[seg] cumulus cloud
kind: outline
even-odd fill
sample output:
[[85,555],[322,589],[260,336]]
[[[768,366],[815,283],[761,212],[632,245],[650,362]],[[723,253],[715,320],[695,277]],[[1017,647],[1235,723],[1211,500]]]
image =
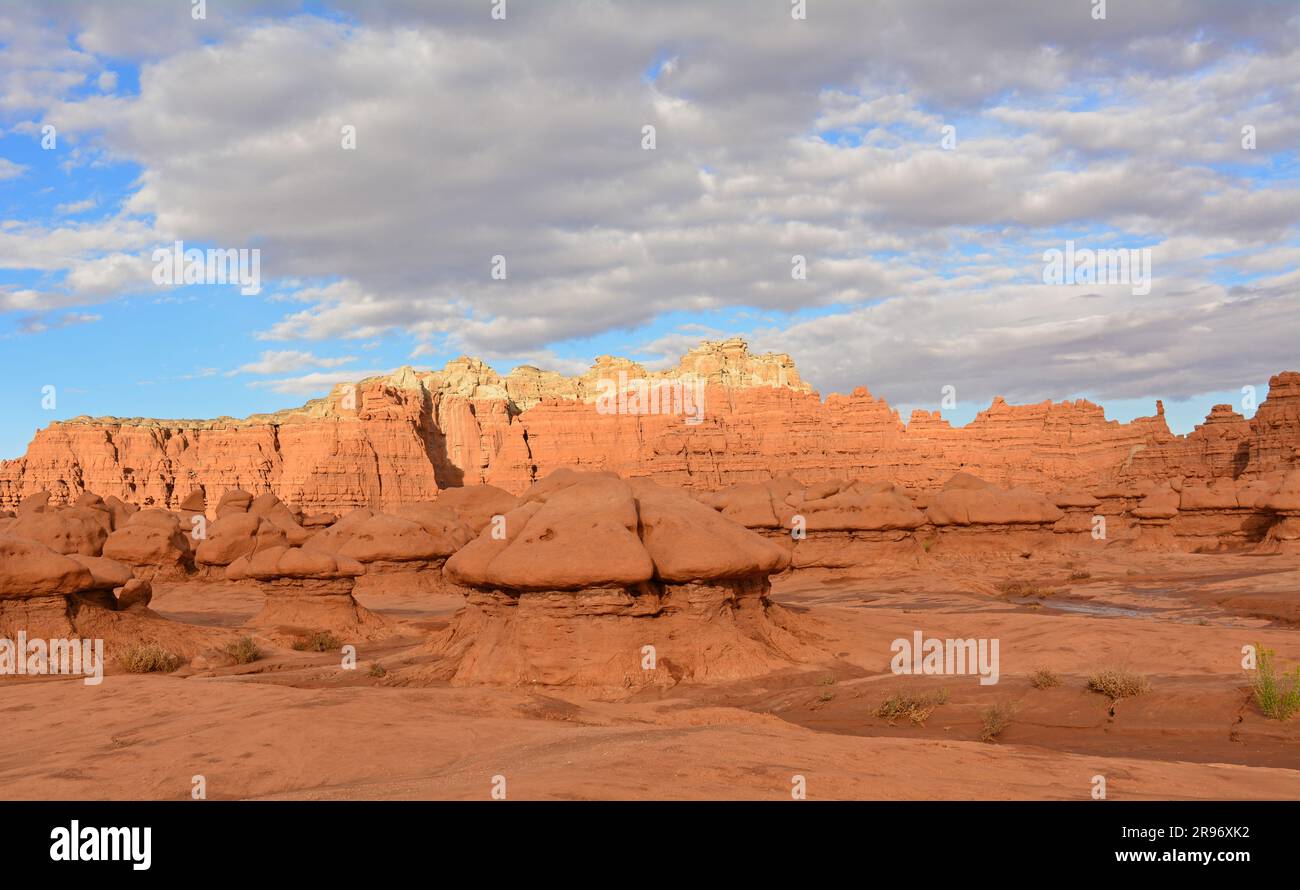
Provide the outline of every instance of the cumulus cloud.
[[49,330],[77,325],[94,323],[101,320],[101,316],[95,314],[71,312],[54,318],[37,315],[28,316],[20,319],[17,326],[18,333],[26,334],[38,334]]
[[[285,314],[252,334],[263,341],[372,340],[398,331],[415,339],[414,358],[438,348],[509,358],[554,358],[556,344],[639,327],[662,317],[751,308],[805,319],[751,337],[789,352],[824,391],[867,382],[898,400],[924,402],[946,382],[1027,399],[1087,388],[1114,396],[1205,392],[1289,363],[1287,335],[1300,327],[1293,291],[1300,185],[1284,172],[1300,147],[1299,19],[1282,4],[1235,5],[1199,0],[1114,4],[1106,21],[1092,21],[1087,3],[817,1],[801,23],[783,7],[734,2],[513,4],[506,24],[469,5],[339,2],[340,16],[300,15],[289,2],[211,4],[208,22],[190,21],[186,4],[62,5],[51,25],[20,9],[0,29],[16,50],[0,64],[0,110],[53,124],[107,158],[140,167],[122,215],[104,222],[59,226],[25,221],[0,233],[0,267],[61,274],[60,306],[107,300],[138,283],[149,246],[175,239],[262,250],[262,276],[288,282]],[[1068,236],[1095,246],[1152,247],[1157,272],[1150,295],[1121,288],[1084,293],[1041,285],[1041,252]],[[122,94],[105,78],[107,59],[141,61],[138,93]],[[295,392],[334,375],[316,372],[260,385]],[[682,330],[643,348],[660,361],[692,332]],[[264,353],[298,358],[275,374],[321,365],[307,351]],[[0,291],[0,309],[21,310],[31,295]],[[1258,148],[1242,148],[1242,126],[1255,127]],[[642,149],[643,126],[655,127],[655,149]],[[956,127],[952,151],[940,144],[943,126]],[[795,255],[806,260],[807,277],[790,276]],[[344,128],[355,128],[356,150],[342,146]]]
[[257,362],[245,364],[229,372],[225,376],[233,376],[241,374],[270,375],[290,373],[312,367],[337,368],[357,360],[352,356],[330,358],[317,356],[309,352],[296,350],[283,350],[281,351],[264,351]]
[[367,377],[391,374],[395,369],[343,370],[313,372],[297,376],[250,382],[248,386],[267,390],[277,393],[302,397],[318,395],[339,383],[355,382]]
[[98,206],[98,200],[92,197],[87,199],[71,202],[58,204],[56,207],[56,213],[63,215],[75,215],[93,209]]

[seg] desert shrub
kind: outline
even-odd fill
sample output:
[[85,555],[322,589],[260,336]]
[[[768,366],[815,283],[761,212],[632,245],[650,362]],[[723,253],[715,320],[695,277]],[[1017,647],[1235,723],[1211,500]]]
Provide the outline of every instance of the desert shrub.
[[292,648],[299,651],[324,652],[340,648],[343,643],[336,637],[327,631],[318,631],[307,635],[298,637],[292,644]]
[[1104,669],[1092,675],[1088,681],[1088,688],[1116,700],[1142,694],[1148,691],[1150,687],[1146,677],[1126,669]]
[[1005,596],[1022,598],[1051,596],[1055,591],[1036,582],[1037,581],[1027,580],[1009,579],[995,585],[995,589]]
[[236,641],[227,645],[225,651],[234,658],[237,664],[247,664],[255,661],[262,655],[254,640],[250,636],[245,636]]
[[157,643],[145,643],[128,646],[119,652],[118,659],[124,669],[131,673],[170,672],[176,670],[180,663],[179,657],[169,652]]
[[1253,697],[1261,712],[1268,718],[1278,720],[1287,720],[1300,711],[1300,665],[1291,672],[1277,675],[1274,663],[1275,652],[1265,648],[1257,643],[1258,663],[1253,689]]
[[883,701],[874,711],[874,715],[878,718],[887,720],[892,726],[898,718],[905,717],[915,725],[923,725],[925,721],[932,713],[936,706],[946,703],[948,699],[948,690],[944,688],[935,693],[918,696],[909,693],[895,692]]
[[823,702],[829,702],[835,698],[835,693],[829,689],[824,689],[819,696],[819,700]]
[[1075,581],[1086,580],[1091,578],[1090,572],[1082,570],[1074,570],[1069,576],[1069,581]]
[[1041,668],[1030,674],[1029,679],[1031,686],[1037,689],[1044,689],[1054,687],[1060,684],[1060,678],[1053,670],[1046,668]]
[[1006,703],[999,703],[984,709],[981,713],[982,723],[980,735],[981,742],[993,742],[1005,730],[1010,723],[1015,711],[1014,705]]
[[376,662],[370,666],[368,673],[370,677],[379,678],[386,676],[387,670],[380,663]]

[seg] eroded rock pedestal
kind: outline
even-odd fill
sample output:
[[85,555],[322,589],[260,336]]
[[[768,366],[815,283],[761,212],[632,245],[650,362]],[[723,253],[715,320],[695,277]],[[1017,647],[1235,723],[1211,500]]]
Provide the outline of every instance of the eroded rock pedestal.
[[386,622],[359,605],[352,596],[355,579],[365,571],[356,561],[319,552],[276,546],[235,560],[225,569],[228,580],[253,582],[266,595],[265,606],[249,623],[281,637],[296,637],[305,633],[328,632],[340,636],[344,641],[379,638],[387,632]]
[[643,481],[626,482],[613,475],[558,470],[523,495],[521,505],[505,515],[503,536],[495,537],[491,526],[447,561],[444,572],[452,582],[472,589],[465,608],[430,649],[441,658],[430,674],[456,683],[529,684],[605,687],[668,686],[682,681],[736,679],[764,674],[816,655],[794,616],[769,601],[769,576],[789,565],[787,552],[683,493]]

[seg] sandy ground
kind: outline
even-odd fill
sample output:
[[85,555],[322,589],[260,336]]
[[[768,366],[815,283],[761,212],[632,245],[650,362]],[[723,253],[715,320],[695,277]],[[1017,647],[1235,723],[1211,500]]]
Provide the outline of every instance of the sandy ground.
[[[488,799],[500,775],[510,799],[790,799],[795,776],[803,776],[809,799],[1089,799],[1097,776],[1105,777],[1107,798],[1300,799],[1300,718],[1283,723],[1262,718],[1249,699],[1250,676],[1241,668],[1242,645],[1260,643],[1276,651],[1283,667],[1300,664],[1300,557],[1117,554],[1109,550],[1088,554],[863,569],[857,573],[803,573],[776,579],[773,596],[815,633],[823,659],[749,681],[627,693],[557,688],[463,688],[399,685],[403,667],[420,662],[422,644],[461,607],[460,597],[387,593],[360,601],[393,622],[397,637],[359,647],[359,670],[341,671],[337,654],[301,653],[263,641],[264,657],[250,665],[168,675],[111,674],[96,688],[75,679],[19,678],[0,681],[0,797],[8,799],[188,799],[194,775],[205,777],[208,798]],[[893,639],[926,636],[998,639],[1001,681],[984,687],[975,676],[907,677],[889,671]],[[161,584],[153,608],[172,620],[236,629],[261,607],[260,595],[223,584]],[[1115,702],[1085,687],[1092,672],[1122,667],[1146,676],[1151,691]],[[895,692],[936,695],[946,693],[923,723],[873,717],[879,704]],[[986,710],[999,702],[1012,708],[1010,722],[994,743],[979,741]],[[996,588],[1006,580],[1028,581],[1044,593],[1009,598]],[[1062,681],[1053,688],[1035,689],[1027,677],[1044,667]],[[381,678],[369,672],[376,661],[389,671]]]

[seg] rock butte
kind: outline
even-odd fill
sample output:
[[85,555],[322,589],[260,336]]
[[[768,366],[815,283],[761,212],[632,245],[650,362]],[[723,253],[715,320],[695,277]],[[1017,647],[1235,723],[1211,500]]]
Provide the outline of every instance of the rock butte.
[[[524,365],[502,377],[476,358],[459,358],[435,373],[404,368],[394,374],[335,387],[328,396],[295,409],[241,419],[165,420],[80,417],[39,430],[24,457],[0,463],[0,507],[14,508],[27,496],[48,490],[53,503],[70,503],[89,490],[124,504],[175,509],[197,490],[216,496],[230,489],[269,494],[311,513],[343,513],[356,506],[380,511],[433,499],[439,490],[486,482],[515,495],[560,467],[607,471],[697,490],[715,490],[791,473],[806,482],[839,478],[887,480],[909,491],[933,491],[962,469],[1007,488],[1026,485],[1043,492],[1180,477],[1203,481],[1271,478],[1296,466],[1296,446],[1300,441],[1300,373],[1286,371],[1271,378],[1269,395],[1249,422],[1222,404],[1188,436],[1171,435],[1158,402],[1155,415],[1124,423],[1105,420],[1102,407],[1083,400],[1012,406],[998,397],[967,426],[955,429],[936,412],[915,411],[905,425],[896,410],[863,388],[822,400],[801,378],[787,354],[751,355],[743,340],[705,341],[669,372],[648,372],[629,360],[603,356],[584,375],[570,378]],[[608,414],[597,411],[600,381],[620,375],[655,382],[698,379],[706,386],[702,423],[689,424],[678,414]],[[157,533],[141,531],[125,543],[133,547],[162,546]]]

